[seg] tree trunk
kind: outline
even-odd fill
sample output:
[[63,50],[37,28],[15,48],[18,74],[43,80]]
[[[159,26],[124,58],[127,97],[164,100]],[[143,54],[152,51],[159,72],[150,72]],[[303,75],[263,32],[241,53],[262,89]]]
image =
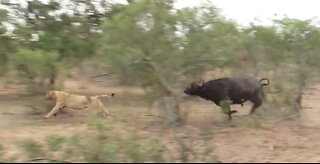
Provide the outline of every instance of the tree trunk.
[[159,69],[156,63],[155,63],[150,59],[146,56],[145,56],[144,60],[147,61],[150,66],[151,66],[155,73],[160,83],[160,84],[164,91],[166,96],[170,98],[172,98],[174,104],[175,112],[177,116],[177,118],[171,123],[182,123],[181,112],[180,107],[179,98],[173,91],[170,86],[167,82],[161,75],[159,72]]
[[302,101],[303,91],[303,87],[301,84],[298,89],[297,97],[296,98],[294,104],[294,109],[296,112],[300,112],[300,111],[302,108]]
[[0,75],[3,75],[4,73],[5,71],[6,73],[7,69],[8,58],[6,54],[0,54],[0,71],[1,69]]
[[[56,89],[57,83],[57,81],[58,71],[56,67],[58,66],[54,65],[53,64],[52,72],[49,80],[50,88],[52,89]],[[64,50],[62,49],[60,50],[59,51],[59,56],[57,60],[56,59],[55,64],[58,63],[62,62],[63,60],[63,56]]]
[[53,89],[55,88],[56,80],[56,74],[54,70],[51,74],[49,83],[52,90]]

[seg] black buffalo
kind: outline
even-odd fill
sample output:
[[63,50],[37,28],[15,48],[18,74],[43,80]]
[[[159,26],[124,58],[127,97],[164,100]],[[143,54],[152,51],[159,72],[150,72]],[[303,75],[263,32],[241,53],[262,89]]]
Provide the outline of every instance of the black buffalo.
[[[255,79],[251,77],[237,77],[235,78],[221,78],[200,83],[200,84],[195,83],[191,83],[191,85],[184,90],[184,93],[188,95],[197,96],[207,100],[212,101],[217,105],[221,107],[221,102],[224,100],[230,100],[232,104],[241,104],[243,107],[243,103],[247,101],[247,100],[252,101],[253,105],[249,114],[253,114],[256,109],[262,105],[262,94],[263,96],[262,86],[269,85],[269,81],[266,77],[259,80]],[[231,119],[231,114],[238,112],[234,110],[231,110],[229,104],[227,114],[229,115],[229,119]],[[262,83],[262,81],[266,81],[266,83]]]

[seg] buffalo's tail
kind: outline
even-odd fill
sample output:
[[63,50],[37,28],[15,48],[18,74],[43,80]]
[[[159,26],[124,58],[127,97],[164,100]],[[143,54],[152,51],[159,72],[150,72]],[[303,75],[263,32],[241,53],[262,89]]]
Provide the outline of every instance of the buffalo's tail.
[[[269,78],[264,78],[260,79],[261,86],[266,86],[270,84],[270,83],[268,79]],[[266,83],[261,83],[262,81],[266,81]]]

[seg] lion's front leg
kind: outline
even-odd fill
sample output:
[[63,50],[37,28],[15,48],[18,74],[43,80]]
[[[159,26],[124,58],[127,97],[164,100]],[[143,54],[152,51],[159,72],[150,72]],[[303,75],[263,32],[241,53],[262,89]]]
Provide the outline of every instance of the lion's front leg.
[[48,119],[49,118],[53,115],[55,115],[58,111],[59,113],[60,109],[62,109],[64,106],[59,103],[57,103],[53,109],[47,114],[42,117]]

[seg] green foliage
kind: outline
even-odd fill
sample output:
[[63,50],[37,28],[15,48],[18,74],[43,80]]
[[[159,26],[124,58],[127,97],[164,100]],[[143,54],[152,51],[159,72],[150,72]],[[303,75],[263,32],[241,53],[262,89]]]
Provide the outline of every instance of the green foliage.
[[32,139],[26,139],[20,143],[19,144],[19,145],[23,151],[27,154],[28,158],[32,158],[30,159],[42,157],[46,155],[46,153],[42,145]]
[[4,75],[4,71],[5,73],[7,70],[8,58],[9,54],[13,52],[15,50],[14,41],[8,34],[8,30],[6,26],[4,26],[4,23],[7,22],[8,17],[8,13],[6,10],[2,9],[0,9],[0,75]]
[[88,124],[95,129],[96,129],[97,133],[96,137],[91,139],[89,142],[85,143],[79,144],[79,148],[81,149],[81,152],[87,162],[149,162],[159,162],[163,161],[163,155],[164,147],[157,139],[153,139],[144,141],[141,140],[136,133],[132,133],[127,137],[123,138],[118,138],[116,139],[108,135],[105,131],[108,127],[108,121],[102,121],[91,119]]
[[[227,44],[232,40],[235,44],[235,34],[237,34],[236,28],[231,22],[227,22],[219,16],[217,9],[211,6],[205,7],[206,13],[196,9],[186,9],[179,11],[173,11],[170,7],[171,1],[149,1],[141,0],[127,6],[124,12],[116,14],[112,17],[105,20],[103,26],[103,34],[99,54],[106,59],[109,67],[119,78],[122,82],[145,86],[150,86],[161,90],[162,86],[160,78],[165,81],[173,85],[176,85],[185,82],[181,77],[185,75],[194,76],[198,72],[202,72],[206,67],[213,68],[209,64],[217,64],[224,65],[221,60],[228,61],[225,55],[231,55],[231,53],[225,52],[230,50]],[[182,34],[177,34],[178,29],[182,30]],[[230,32],[226,36],[225,31]],[[125,79],[130,78],[130,81]]]
[[17,76],[18,77],[24,80],[28,83],[30,91],[34,93],[35,91],[35,93],[48,90],[51,87],[48,81],[51,77],[51,75],[53,72],[55,68],[57,63],[56,63],[58,56],[58,54],[54,52],[47,52],[40,50],[19,49],[15,54],[10,55],[9,59],[13,70],[14,71],[18,73]]
[[63,137],[55,135],[50,135],[52,136],[48,136],[46,140],[48,146],[50,151],[59,151],[62,147],[65,140]]
[[124,136],[117,132],[112,130],[109,127],[110,122],[91,118],[87,121],[90,128],[91,126],[92,133],[77,135],[77,134],[66,137],[55,135],[48,136],[45,141],[46,145],[43,145],[30,139],[25,140],[19,144],[25,154],[26,152],[28,158],[48,158],[53,157],[57,160],[61,159],[65,160],[70,159],[77,159],[86,162],[109,162],[163,162],[164,160],[163,155],[165,151],[164,145],[157,139],[143,139],[138,134],[133,131],[129,131],[129,136]]
[[16,67],[20,66],[26,69],[22,71],[28,72],[28,76],[32,78],[44,76],[48,75],[54,66],[54,60],[55,62],[58,56],[57,53],[51,52],[45,52],[41,50],[40,50],[19,49],[15,54],[11,56],[10,60]]
[[[211,4],[201,8],[196,8],[177,10],[172,9],[172,0],[160,1],[139,0],[134,3],[127,5],[123,12],[115,14],[111,17],[105,19],[102,25],[103,33],[100,42],[99,51],[99,55],[106,63],[108,71],[112,71],[122,84],[136,85],[153,90],[157,99],[171,96],[176,100],[172,94],[172,88],[179,88],[188,82],[189,79],[198,78],[204,70],[225,66],[234,62],[232,58],[234,51],[239,48],[240,39],[236,38],[239,34],[234,23],[227,21],[219,15],[219,11]],[[178,102],[166,102],[165,109],[170,121],[179,119]]]
[[1,20],[0,24],[1,22],[0,27],[0,35],[3,35],[6,31],[6,30],[2,23],[3,23],[3,20],[5,20],[7,16],[7,11],[3,9],[0,9],[0,20]]
[[297,112],[296,107],[297,105],[301,107],[301,101],[299,102],[299,97],[303,95],[303,90],[310,85],[318,73],[316,70],[319,69],[319,63],[313,62],[319,58],[319,47],[314,45],[319,45],[320,28],[316,26],[312,20],[301,20],[288,18],[284,18],[280,20],[274,20],[274,24],[271,26],[258,26],[254,25],[244,30],[245,36],[244,49],[252,61],[246,62],[243,66],[248,74],[255,74],[258,76],[268,76],[272,84],[265,88],[271,94],[268,99],[264,103],[264,107],[266,107],[265,113],[273,117],[288,115],[292,115],[293,112]]
[[[73,0],[61,5],[59,0],[52,0],[47,3],[37,0],[33,1],[27,1],[26,6],[22,6],[9,3],[2,4],[10,9],[6,21],[12,24],[16,27],[12,34],[9,38],[14,40],[15,46],[21,48],[52,53],[56,53],[55,61],[50,63],[48,67],[42,67],[44,69],[51,68],[48,74],[51,78],[52,87],[57,88],[61,87],[64,74],[61,78],[61,71],[57,69],[71,67],[78,64],[85,59],[93,57],[95,54],[96,46],[95,42],[99,36],[99,25],[103,17],[108,16],[114,12],[110,2],[103,0],[96,4],[97,1],[83,1]],[[11,40],[9,44],[3,44],[3,42],[8,43],[8,41],[3,41],[2,36],[0,39],[0,63],[1,67],[4,62],[10,55],[7,53],[13,53],[15,49],[13,50],[9,49],[7,45],[12,45]],[[29,78],[42,78],[40,72],[36,73],[32,72]],[[37,92],[31,83],[28,88],[32,92]],[[60,11],[69,11],[74,10],[72,15]],[[84,7],[85,11],[78,10],[79,6]],[[61,66],[53,66],[56,68],[52,68],[51,64],[58,64]],[[10,50],[7,51],[2,51],[2,47]],[[4,15],[1,9],[0,18]],[[0,34],[4,30],[0,26]],[[53,80],[55,76],[59,76],[57,80]],[[20,60],[25,60],[22,56]],[[120,11],[120,5],[117,11]],[[63,62],[62,68],[60,62]],[[48,57],[52,55],[44,55]]]
[[64,159],[69,159],[73,157],[79,156],[79,150],[75,149],[78,147],[79,147],[81,138],[79,135],[75,134],[74,133],[71,137],[65,138],[65,142],[64,146],[63,151],[60,151],[64,154],[61,157]]
[[[149,58],[153,61],[161,62],[161,64],[165,64],[166,56],[174,56],[176,55],[173,48],[169,47],[163,47],[164,44],[171,45],[173,44],[167,38],[173,31],[164,31],[163,25],[160,25],[160,22],[165,23],[169,14],[161,15],[165,13],[157,15],[148,16],[149,12],[159,13],[155,10],[162,10],[166,2],[146,1],[137,1],[137,2],[128,6],[124,12],[115,15],[111,18],[105,20],[103,27],[104,31],[100,51],[101,56],[105,57],[108,64],[111,70],[116,73],[123,82],[142,85],[157,85],[157,74],[163,74],[162,70],[156,74],[154,68],[144,59]],[[145,78],[143,80],[139,80],[141,76]],[[155,8],[158,3],[160,3],[158,8]],[[124,79],[130,77],[130,81]],[[147,25],[151,27],[143,27]],[[154,26],[159,25],[159,28]],[[156,40],[153,38],[159,38]]]
[[0,142],[0,161],[2,159],[4,152],[4,147]]
[[139,163],[144,162],[152,162],[148,160],[152,159],[155,162],[163,162],[163,160],[161,152],[164,151],[164,146],[158,143],[159,141],[155,139],[148,141],[145,143],[141,144],[141,142],[136,142],[139,141],[137,134],[133,133],[128,137],[125,140],[122,144],[126,146],[127,148],[124,150],[126,155],[127,155],[128,159],[132,159],[131,160],[127,162]]

